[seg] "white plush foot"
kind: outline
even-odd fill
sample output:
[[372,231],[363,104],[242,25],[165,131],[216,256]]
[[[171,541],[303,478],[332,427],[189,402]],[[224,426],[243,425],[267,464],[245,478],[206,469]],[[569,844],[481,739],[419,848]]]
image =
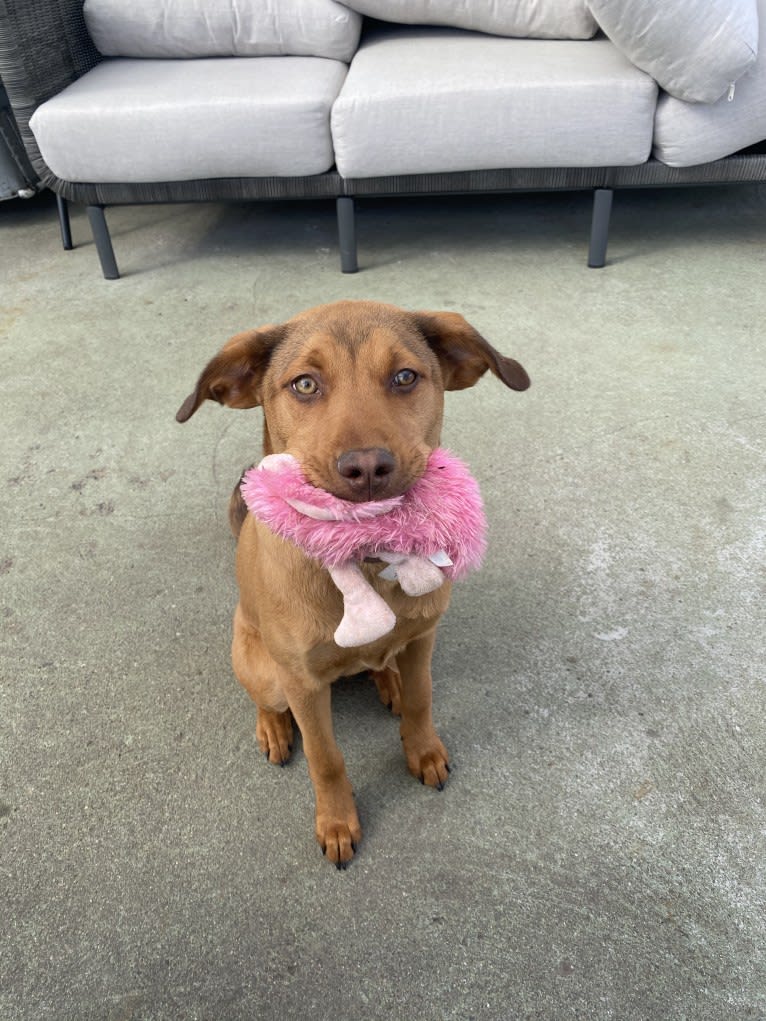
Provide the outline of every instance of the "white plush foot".
[[359,646],[372,643],[390,632],[396,623],[396,616],[383,600],[375,595],[376,602],[374,606],[372,599],[367,598],[364,617],[345,614],[334,634],[334,640],[338,646],[346,648]]
[[343,595],[344,601],[344,612],[343,617],[334,635],[335,643],[342,647],[354,647],[374,642],[392,630],[396,622],[395,614],[377,592],[368,583],[357,564],[350,562],[329,569],[332,579]]
[[[439,567],[446,566],[441,558],[427,558],[414,555],[399,554],[383,551],[378,554],[380,558],[388,562],[389,566],[383,570],[379,576],[388,580],[397,580],[403,591],[408,595],[415,597],[424,595],[437,589],[443,584],[444,576]],[[449,558],[445,557],[446,565],[452,564]],[[438,567],[434,561],[439,559]]]
[[414,597],[424,595],[437,589],[443,584],[444,575],[440,568],[427,559],[413,556],[408,558],[397,567],[397,574],[400,586],[406,594]]

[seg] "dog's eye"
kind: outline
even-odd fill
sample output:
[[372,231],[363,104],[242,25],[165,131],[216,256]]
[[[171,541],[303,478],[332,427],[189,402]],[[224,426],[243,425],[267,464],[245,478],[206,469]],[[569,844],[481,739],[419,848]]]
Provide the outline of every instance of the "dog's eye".
[[393,387],[399,389],[409,389],[413,387],[418,378],[417,374],[414,370],[408,369],[401,369],[393,378]]
[[301,396],[310,396],[314,395],[318,392],[319,388],[317,381],[311,375],[301,375],[291,382],[291,387],[294,392]]

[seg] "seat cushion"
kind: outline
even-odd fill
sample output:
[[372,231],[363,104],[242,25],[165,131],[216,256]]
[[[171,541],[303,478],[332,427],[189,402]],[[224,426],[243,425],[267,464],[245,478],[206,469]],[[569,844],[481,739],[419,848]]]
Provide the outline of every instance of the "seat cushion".
[[504,36],[528,38],[584,39],[595,35],[597,26],[585,0],[516,0],[512,3],[465,2],[465,0],[345,0],[348,6],[363,14],[386,21],[403,24],[430,25],[461,28]]
[[758,14],[755,0],[708,0],[704,3],[692,3],[684,0],[589,0],[591,10],[604,31],[636,65],[651,74],[663,89],[677,98],[692,102],[715,102],[755,61],[758,45]]
[[522,167],[567,167],[638,164],[646,160],[650,152],[657,84],[634,66],[605,38],[582,41],[519,40],[445,29],[386,30],[368,39],[356,54],[332,113],[332,131],[338,171],[350,178]]
[[329,123],[330,109],[348,70],[342,62],[310,57],[266,57],[188,60],[108,59],[36,110],[30,123],[44,160],[58,177],[72,182],[131,183],[260,176],[301,176],[322,173],[334,164]]
[[149,58],[189,58],[211,56],[309,55],[349,61],[357,47],[362,17],[335,0],[128,0],[85,0],[84,13],[89,33],[99,51],[104,55]]

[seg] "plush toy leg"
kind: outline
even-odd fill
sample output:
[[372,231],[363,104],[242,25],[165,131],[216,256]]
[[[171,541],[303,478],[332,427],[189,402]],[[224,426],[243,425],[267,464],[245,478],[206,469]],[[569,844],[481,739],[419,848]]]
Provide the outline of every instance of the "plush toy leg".
[[383,551],[378,554],[380,558],[388,562],[390,566],[382,571],[380,576],[390,580],[398,580],[401,588],[408,595],[415,597],[423,595],[435,590],[443,584],[444,576],[441,570],[429,559],[420,556],[390,553]]
[[342,647],[356,647],[375,641],[391,631],[396,623],[396,618],[393,612],[385,602],[368,583],[358,565],[352,561],[329,569],[329,573],[344,598],[344,615],[334,635],[335,643]]

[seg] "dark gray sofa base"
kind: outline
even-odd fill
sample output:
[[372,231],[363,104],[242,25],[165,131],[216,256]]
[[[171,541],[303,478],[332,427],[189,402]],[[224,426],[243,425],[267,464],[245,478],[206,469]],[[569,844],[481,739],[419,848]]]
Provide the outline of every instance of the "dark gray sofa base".
[[[108,206],[172,203],[243,201],[264,201],[306,199],[336,199],[343,189],[339,175],[332,173],[301,178],[239,178],[139,184],[85,184],[64,181],[52,175],[46,167],[41,176],[43,183],[57,194],[63,236],[69,237],[69,244],[64,243],[64,248],[71,248],[71,234],[68,228],[68,214],[66,204],[70,202],[85,206],[96,246],[103,274],[106,279],[118,279],[119,273],[104,212]],[[45,166],[39,157],[38,168]]]
[[[59,197],[62,218],[67,215],[62,199],[86,206],[104,277],[115,280],[119,275],[104,212],[106,206],[205,201],[270,201],[282,199],[336,199],[341,270],[356,273],[358,265],[354,199],[403,196],[589,190],[594,196],[587,266],[598,269],[605,266],[610,217],[614,192],[629,188],[671,187],[766,182],[766,144],[763,152],[749,151],[696,167],[672,168],[653,159],[639,166],[599,168],[514,169],[347,180],[333,172],[308,178],[225,179],[210,181],[170,182],[151,184],[76,184],[59,180],[48,173],[46,183]],[[66,233],[62,219],[62,237]]]
[[[530,168],[478,171],[443,174],[412,175],[393,178],[342,179],[343,195],[347,205],[342,219],[339,211],[339,235],[341,239],[341,259],[344,272],[356,269],[356,242],[353,224],[353,198],[488,193],[590,190],[594,196],[588,256],[588,267],[599,268],[605,266],[610,217],[614,191],[629,188],[669,187],[766,182],[766,143],[761,147],[756,147],[711,163],[687,168],[674,168],[653,159],[639,165],[627,167],[567,168],[542,169]],[[343,249],[355,255],[347,255],[349,269],[343,263]],[[343,204],[339,199],[339,210]]]

